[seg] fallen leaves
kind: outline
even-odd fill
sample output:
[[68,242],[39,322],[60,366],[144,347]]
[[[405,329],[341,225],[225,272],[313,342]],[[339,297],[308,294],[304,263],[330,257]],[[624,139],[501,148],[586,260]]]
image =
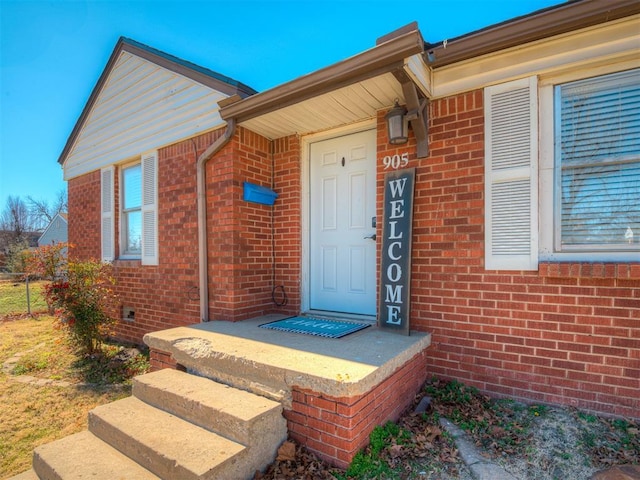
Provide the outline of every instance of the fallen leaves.
[[[441,429],[438,421],[439,417],[447,417],[466,431],[488,457],[526,461],[531,459],[527,451],[533,439],[533,425],[544,421],[553,422],[544,405],[529,406],[509,400],[494,400],[457,382],[448,382],[436,379],[427,385],[427,398],[424,390],[416,396],[413,407],[398,420],[397,428],[385,430],[393,433],[378,441],[373,457],[393,473],[392,478],[428,478],[453,479],[461,476],[463,465],[454,442]],[[593,436],[592,445],[581,454],[576,448],[571,455],[588,457],[595,468],[637,462],[640,457],[640,430],[637,423],[594,417],[589,422],[581,420],[577,410],[568,414],[572,427],[581,428],[583,436],[587,431]],[[254,480],[312,480],[359,479],[363,476],[348,477],[345,471],[332,467],[292,441],[286,441],[278,451],[277,459],[263,474],[256,473]],[[543,475],[548,471],[559,472],[558,462],[568,451],[549,458],[547,463],[539,459],[535,464],[529,464],[527,472]],[[370,445],[364,452],[364,457],[373,452]],[[582,439],[582,445],[589,443]]]
[[315,455],[309,452],[303,447],[292,441],[285,441],[278,450],[276,459],[268,468],[264,473],[256,472],[254,476],[254,480],[274,480],[278,479],[313,480],[335,480],[336,478],[332,472],[339,471],[318,459]]
[[282,445],[278,450],[276,460],[281,462],[292,461],[296,461],[296,445],[290,441],[285,441]]

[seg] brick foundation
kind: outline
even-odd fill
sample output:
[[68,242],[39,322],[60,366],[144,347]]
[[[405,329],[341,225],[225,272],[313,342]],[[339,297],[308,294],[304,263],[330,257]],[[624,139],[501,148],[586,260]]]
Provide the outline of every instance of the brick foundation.
[[151,348],[149,352],[150,358],[150,371],[153,372],[158,371],[164,369],[172,369],[185,371],[181,364],[180,366],[170,353],[155,349]]
[[293,388],[293,398],[292,409],[285,412],[291,437],[325,460],[344,469],[349,465],[356,453],[369,444],[369,435],[374,428],[389,421],[395,421],[412,403],[416,394],[426,380],[426,358],[427,354],[424,350],[394,372],[391,376],[367,393],[359,396],[339,398],[324,396],[312,391]]

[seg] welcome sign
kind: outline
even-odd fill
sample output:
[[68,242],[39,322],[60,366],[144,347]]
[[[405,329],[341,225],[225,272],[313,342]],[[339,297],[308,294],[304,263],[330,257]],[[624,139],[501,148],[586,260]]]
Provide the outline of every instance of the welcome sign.
[[383,213],[381,275],[379,300],[380,304],[379,313],[379,328],[392,330],[409,335],[410,291],[411,263],[411,249],[413,210],[413,201],[415,178],[415,168],[387,172],[384,183],[384,209]]

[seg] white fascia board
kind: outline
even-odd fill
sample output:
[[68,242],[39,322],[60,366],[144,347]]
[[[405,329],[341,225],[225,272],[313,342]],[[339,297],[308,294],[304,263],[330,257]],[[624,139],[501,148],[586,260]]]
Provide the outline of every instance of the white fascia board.
[[436,69],[433,73],[433,97],[440,98],[534,75],[552,74],[559,71],[580,68],[605,62],[617,62],[623,59],[635,57],[636,62],[640,66],[640,30],[638,26],[640,14],[612,22],[565,34],[502,51]]
[[416,54],[406,59],[405,62],[404,69],[407,74],[426,97],[429,98],[433,97],[433,86],[432,69],[425,63],[423,54]]

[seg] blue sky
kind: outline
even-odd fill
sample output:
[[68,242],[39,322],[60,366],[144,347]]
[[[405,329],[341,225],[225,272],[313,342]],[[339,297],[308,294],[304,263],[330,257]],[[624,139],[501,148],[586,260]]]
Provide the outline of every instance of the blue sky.
[[416,20],[427,42],[437,42],[563,2],[558,0],[419,0],[320,1],[300,0],[251,1],[239,0],[131,1],[97,0],[14,1],[0,0],[0,211],[9,195],[30,196],[51,202],[65,186],[57,160],[119,37],[124,36],[231,77],[261,91],[342,60],[374,46],[376,38]]

